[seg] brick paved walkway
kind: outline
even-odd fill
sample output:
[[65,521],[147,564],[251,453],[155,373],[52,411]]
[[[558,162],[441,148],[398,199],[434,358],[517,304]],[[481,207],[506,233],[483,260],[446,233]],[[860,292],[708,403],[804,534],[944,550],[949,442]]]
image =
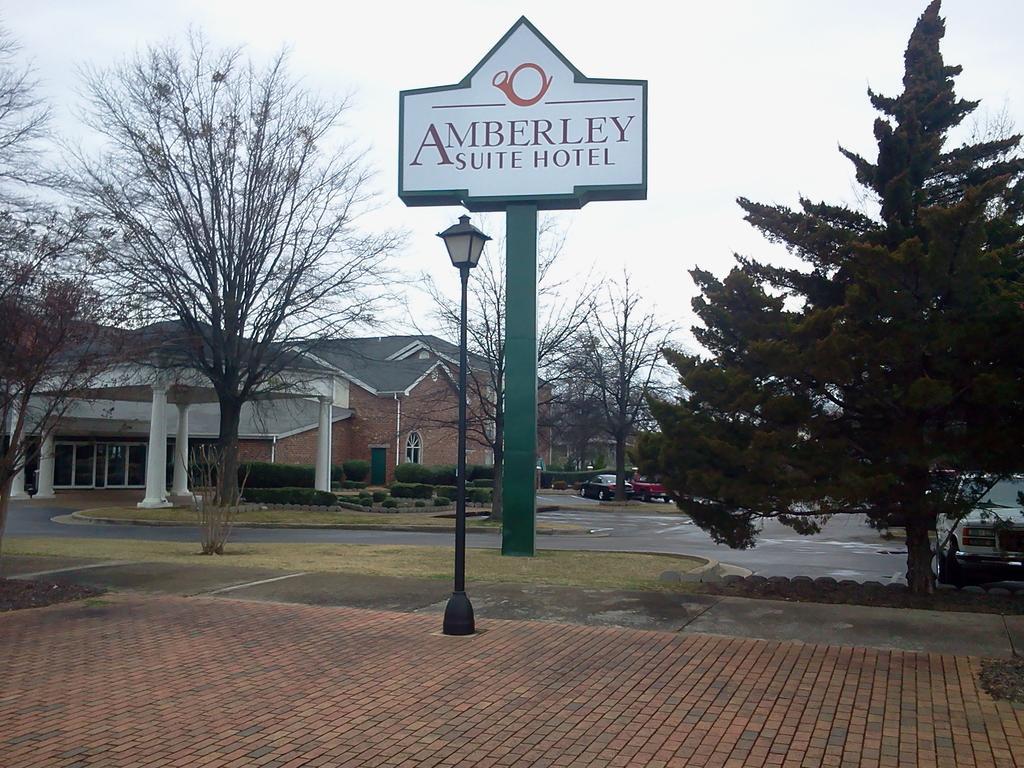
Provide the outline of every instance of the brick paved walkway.
[[119,597],[101,606],[69,605],[0,615],[0,764],[7,768],[34,766],[484,766],[991,766],[1024,765],[1024,709],[993,701],[975,687],[976,659],[530,622],[481,621],[485,633],[469,640],[435,636],[440,617],[226,600]]

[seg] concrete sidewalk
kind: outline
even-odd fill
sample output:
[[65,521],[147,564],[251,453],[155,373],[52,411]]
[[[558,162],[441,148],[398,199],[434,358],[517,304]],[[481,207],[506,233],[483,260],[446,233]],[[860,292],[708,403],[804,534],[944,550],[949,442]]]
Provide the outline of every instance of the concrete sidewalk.
[[[524,584],[469,583],[469,593],[479,618],[533,620],[811,643],[1002,658],[1024,652],[1024,616],[949,612],[762,600],[695,594],[682,591],[642,591],[591,589]],[[3,575],[61,580],[114,590],[185,596],[208,596],[258,601],[365,608],[440,615],[451,587],[443,581],[332,573],[284,571],[212,565],[197,566],[157,562],[113,563],[55,558],[4,557]]]
[[116,595],[109,598],[0,615],[0,667],[5,671],[0,706],[0,754],[5,768],[110,768],[382,766],[511,766],[709,768],[834,766],[964,768],[1021,766],[1024,753],[1024,709],[994,701],[977,687],[979,661],[963,657],[539,622],[480,620],[481,633],[468,639],[440,636],[436,616],[222,599]]

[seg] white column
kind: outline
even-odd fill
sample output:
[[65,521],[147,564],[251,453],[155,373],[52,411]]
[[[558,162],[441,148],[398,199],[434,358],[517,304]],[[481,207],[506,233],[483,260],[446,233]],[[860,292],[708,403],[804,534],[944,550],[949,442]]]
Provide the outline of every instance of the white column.
[[12,478],[10,494],[9,498],[13,500],[18,499],[26,499],[30,498],[25,489],[25,473],[24,469],[20,469]]
[[52,428],[46,435],[42,442],[39,461],[38,487],[34,499],[50,499],[55,497],[53,485],[54,479],[54,468],[55,444],[54,431]]
[[154,384],[152,390],[152,402],[149,439],[147,453],[146,496],[137,506],[145,508],[155,508],[171,506],[166,497],[166,455],[167,445],[166,422],[167,391],[165,384]]
[[[25,490],[25,471],[22,469],[16,473],[12,479],[9,499],[28,499],[29,497]],[[10,418],[9,433],[11,437],[10,448],[14,450],[14,434],[19,416],[18,410],[13,406],[10,410]],[[21,440],[24,441],[24,435]]]
[[331,398],[321,397],[319,401],[318,439],[317,446],[315,478],[315,486],[316,490],[331,491],[331,450],[332,440],[331,431],[332,425],[331,421],[332,403]]
[[189,426],[188,421],[189,403],[177,403],[178,419],[174,455],[174,465],[172,487],[172,496],[185,496],[189,495],[188,472],[188,454]]

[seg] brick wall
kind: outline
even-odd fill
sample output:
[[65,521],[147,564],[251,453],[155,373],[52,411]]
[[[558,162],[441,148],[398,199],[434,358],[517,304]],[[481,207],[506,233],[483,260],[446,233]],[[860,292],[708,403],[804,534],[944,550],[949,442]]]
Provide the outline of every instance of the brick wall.
[[[276,444],[274,454],[276,463],[315,465],[318,439],[318,428],[314,428],[294,435],[279,439]],[[354,458],[347,454],[347,433],[351,419],[334,422],[332,426],[332,464],[339,464],[347,458]]]
[[[349,418],[332,424],[332,463],[339,464],[348,459],[371,460],[371,447],[382,446],[386,449],[387,482],[393,482],[397,448],[399,460],[405,461],[405,444],[410,432],[419,431],[422,443],[422,464],[455,464],[457,457],[457,397],[446,377],[440,371],[436,378],[429,375],[406,396],[401,396],[401,424],[398,423],[398,405],[393,395],[377,396],[353,383],[349,387],[349,406],[353,413]],[[318,430],[315,428],[278,440],[275,449],[275,461],[280,463],[315,464]],[[470,440],[467,462],[482,464],[489,460],[489,450]]]
[[270,462],[272,458],[272,441],[269,439],[241,439],[239,442],[239,455],[240,461],[253,461]]

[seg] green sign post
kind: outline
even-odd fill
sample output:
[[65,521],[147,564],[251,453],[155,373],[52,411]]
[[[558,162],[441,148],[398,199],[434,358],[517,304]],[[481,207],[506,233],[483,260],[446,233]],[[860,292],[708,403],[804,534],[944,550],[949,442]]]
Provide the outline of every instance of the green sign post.
[[504,438],[502,554],[532,556],[535,550],[535,472],[537,449],[537,205],[529,203],[513,203],[506,208],[506,372],[505,393],[506,417]]
[[647,81],[585,78],[526,18],[521,18],[459,84],[403,91],[399,98],[399,197],[409,206],[460,205],[471,211],[506,211],[506,357],[502,551],[504,555],[531,556],[535,553],[537,430],[537,222],[538,210],[577,209],[594,200],[646,200],[647,182]]

